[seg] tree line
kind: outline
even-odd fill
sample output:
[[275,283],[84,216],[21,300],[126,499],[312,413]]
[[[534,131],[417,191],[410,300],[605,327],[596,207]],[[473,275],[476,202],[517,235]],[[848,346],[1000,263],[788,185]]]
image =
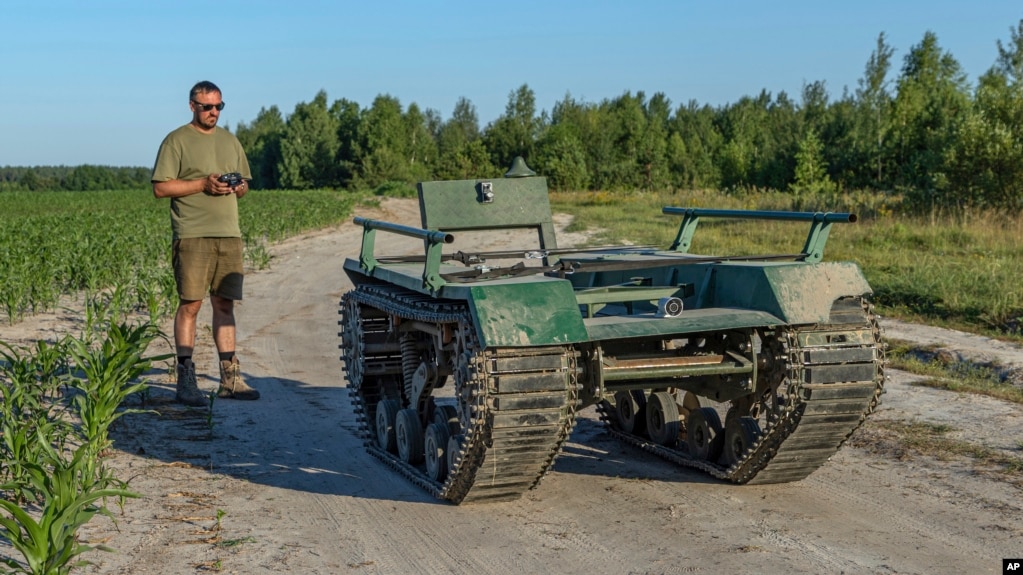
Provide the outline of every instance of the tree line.
[[17,190],[40,191],[64,190],[69,191],[89,191],[131,189],[149,186],[152,172],[152,167],[122,167],[91,165],[73,166],[0,167],[0,191]]
[[579,190],[667,189],[782,190],[797,194],[869,190],[900,194],[912,207],[1023,209],[1023,19],[1010,31],[1009,41],[996,40],[997,56],[992,66],[972,86],[957,59],[942,48],[932,31],[909,49],[896,71],[895,50],[881,32],[856,87],[833,99],[823,81],[807,83],[796,97],[764,91],[718,108],[691,100],[676,106],[662,93],[629,92],[593,104],[566,95],[549,110],[538,110],[534,92],[525,84],[510,92],[504,113],[481,129],[475,107],[467,98],[459,98],[449,119],[443,120],[437,111],[402,102],[390,95],[378,95],[367,108],[343,97],[330,103],[324,90],[286,115],[276,106],[261,109],[254,121],[238,123],[234,130],[248,154],[257,188],[309,189],[314,188],[373,189],[425,180],[499,177],[515,156],[523,156],[534,171],[547,177],[552,188]]

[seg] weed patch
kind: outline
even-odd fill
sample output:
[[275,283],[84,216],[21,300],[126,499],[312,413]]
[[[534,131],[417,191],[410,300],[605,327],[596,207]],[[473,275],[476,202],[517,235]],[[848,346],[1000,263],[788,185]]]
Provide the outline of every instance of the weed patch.
[[897,340],[889,340],[889,347],[887,357],[891,367],[926,377],[913,384],[953,391],[979,394],[1023,405],[1023,387],[1020,383],[1021,375],[1019,371],[992,362],[978,363],[962,357],[952,351],[934,346],[921,346]]
[[956,430],[949,425],[915,421],[873,420],[850,439],[850,444],[865,449],[871,453],[885,455],[899,461],[909,459],[916,455],[931,457],[945,462],[955,457],[966,457],[972,461],[975,471],[982,472],[993,471],[1006,476],[1015,484],[1023,486],[1023,457],[1011,454],[947,436]]

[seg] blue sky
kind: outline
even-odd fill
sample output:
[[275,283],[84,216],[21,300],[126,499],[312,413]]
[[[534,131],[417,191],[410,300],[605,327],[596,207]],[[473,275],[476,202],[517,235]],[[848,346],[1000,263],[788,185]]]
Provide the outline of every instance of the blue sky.
[[186,92],[198,80],[210,80],[221,86],[226,106],[221,119],[232,128],[239,122],[252,122],[261,108],[276,105],[285,115],[323,89],[331,102],[344,97],[367,108],[378,94],[389,94],[449,118],[459,97],[466,97],[476,106],[481,128],[503,113],[510,93],[525,83],[535,92],[538,109],[549,110],[566,95],[592,104],[629,92],[664,93],[676,107],[691,100],[717,107],[764,90],[774,94],[784,91],[798,101],[803,84],[823,80],[834,99],[846,89],[855,90],[881,31],[895,50],[892,79],[906,54],[930,30],[937,35],[939,46],[959,60],[971,83],[995,63],[999,39],[1005,45],[1023,16],[1023,1],[888,0],[760,2],[717,2],[678,0],[468,2],[262,0],[92,1],[5,0],[0,7],[0,166],[100,164],[122,166],[150,166],[163,135],[190,120]]

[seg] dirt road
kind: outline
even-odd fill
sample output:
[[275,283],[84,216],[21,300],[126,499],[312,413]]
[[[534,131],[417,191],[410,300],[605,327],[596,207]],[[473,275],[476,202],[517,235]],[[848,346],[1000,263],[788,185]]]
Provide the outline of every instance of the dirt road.
[[[87,573],[143,574],[230,573],[362,574],[449,573],[461,574],[556,573],[592,575],[638,573],[1000,573],[1002,558],[1023,557],[1023,503],[1020,480],[977,468],[968,458],[893,457],[882,422],[909,420],[948,424],[954,436],[1017,456],[1023,448],[1023,408],[982,397],[912,386],[912,376],[893,371],[881,409],[829,463],[802,482],[767,486],[737,486],[721,483],[621,444],[605,435],[592,410],[585,411],[564,451],[540,486],[516,502],[456,507],[435,500],[366,453],[357,437],[339,360],[337,303],[350,286],[340,268],[344,257],[358,255],[360,231],[350,225],[290,240],[274,248],[272,269],[246,277],[246,301],[239,310],[239,351],[245,376],[264,396],[258,402],[215,401],[212,418],[172,403],[173,387],[167,376],[156,376],[149,405],[163,415],[125,417],[114,433],[117,448],[108,461],[142,498],[127,501],[116,525],[101,518],[86,527],[82,538],[116,548],[117,554],[93,552]],[[934,340],[955,349],[972,349],[1023,367],[1022,351],[964,334],[885,322],[890,335]],[[201,330],[200,387],[214,389],[215,364],[206,316]],[[388,200],[374,217],[416,225],[415,202]],[[57,329],[59,316],[53,326],[41,320],[0,330],[0,338],[39,337],[33,330]],[[378,253],[386,253],[388,238],[378,236]]]

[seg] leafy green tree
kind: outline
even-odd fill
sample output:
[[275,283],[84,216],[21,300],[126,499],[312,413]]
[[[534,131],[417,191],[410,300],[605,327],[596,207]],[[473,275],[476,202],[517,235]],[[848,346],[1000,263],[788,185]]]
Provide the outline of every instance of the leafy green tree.
[[823,146],[824,160],[828,166],[829,175],[839,188],[847,189],[868,187],[872,185],[869,149],[869,141],[861,140],[862,135],[858,104],[853,95],[845,91],[842,98],[834,102],[829,106],[827,122],[823,125],[820,137]]
[[432,110],[421,111],[416,103],[411,103],[402,117],[404,133],[404,139],[406,143],[405,160],[407,164],[407,172],[406,181],[413,182],[430,179],[438,158],[438,149],[434,134],[438,129],[434,127],[439,123],[436,112]]
[[282,142],[287,131],[287,125],[277,106],[272,106],[268,109],[261,108],[255,120],[250,124],[239,123],[236,127],[236,135],[246,152],[253,178],[253,186],[258,189],[275,189],[281,187],[280,167],[282,163]]
[[599,107],[602,130],[607,136],[606,144],[611,144],[599,169],[604,181],[602,188],[609,189],[633,189],[643,187],[649,166],[645,165],[644,148],[649,143],[645,141],[648,124],[645,108],[645,96],[641,91],[634,97],[629,91],[618,97],[602,102]]
[[863,163],[869,161],[866,146],[857,146],[858,109],[854,99],[846,90],[838,101],[830,102],[824,81],[818,81],[804,85],[800,113],[790,124],[794,134],[800,134],[800,139],[795,144],[795,153],[789,152],[792,142],[787,140],[782,155],[793,159],[793,184],[795,189],[807,189],[806,173],[800,171],[806,167],[808,147],[816,149],[818,143],[820,147],[819,157],[814,157],[813,164],[823,166],[826,172],[814,181],[827,185],[812,185],[815,191],[823,191],[837,188],[836,181],[841,182],[847,187],[858,178],[862,179]]
[[452,151],[441,158],[436,176],[441,179],[472,179],[494,177],[498,177],[508,168],[502,169],[494,166],[491,162],[489,151],[485,147],[481,139],[462,144],[458,149]]
[[756,98],[745,96],[734,104],[723,107],[719,112],[716,124],[723,136],[724,141],[718,157],[718,164],[722,178],[722,185],[726,188],[738,188],[758,184],[758,172],[764,161],[764,154],[767,150],[762,127],[768,124],[767,111],[771,97],[765,90]]
[[152,168],[142,167],[136,167],[132,168],[117,168],[116,177],[117,184],[115,189],[138,189],[142,188],[147,189],[150,187]]
[[924,206],[954,203],[943,193],[949,189],[944,164],[946,154],[954,144],[957,126],[962,122],[969,107],[970,97],[966,78],[960,65],[950,53],[942,51],[934,32],[926,32],[920,44],[914,46],[906,56],[901,75],[898,81],[898,91],[893,108],[893,139],[900,167],[897,182],[908,190],[911,201]]
[[[571,156],[572,139],[578,140],[581,149],[582,159],[585,164],[585,176],[581,168],[577,170],[573,169],[556,177],[566,189],[575,181],[586,181],[590,189],[610,189],[614,184],[614,172],[612,167],[615,153],[613,135],[607,131],[608,122],[606,105],[597,106],[591,103],[580,102],[567,93],[561,101],[554,104],[551,115],[551,129],[557,126],[557,132],[544,134],[544,162],[549,161],[554,156],[560,157],[558,170],[568,170],[574,160],[568,159],[565,155]],[[543,175],[548,175],[546,166],[543,161],[537,165]]]
[[337,117],[328,110],[326,92],[321,90],[311,102],[297,104],[294,111],[288,119],[281,143],[281,160],[278,165],[281,185],[285,188],[307,189],[334,186],[337,181],[336,157],[339,149]]
[[571,126],[564,124],[555,124],[548,129],[537,144],[532,168],[540,174],[547,177],[549,186],[554,189],[567,190],[583,190],[588,186],[589,175],[587,169],[585,152],[582,145]]
[[973,104],[966,118],[958,127],[955,146],[948,149],[944,158],[948,187],[949,200],[957,204],[1023,210],[1023,19],[1012,31],[1008,47],[998,40],[998,58],[994,66],[979,79]]
[[645,123],[638,136],[637,155],[637,161],[642,180],[642,187],[649,189],[662,189],[670,185],[670,166],[668,160],[668,137],[671,112],[671,102],[663,93],[657,92],[643,106]]
[[476,109],[468,99],[461,97],[456,103],[452,116],[448,121],[442,122],[437,131],[436,137],[438,146],[438,160],[437,177],[444,179],[450,177],[457,179],[463,179],[463,169],[456,157],[465,149],[467,145],[480,138],[478,119]]
[[947,189],[941,198],[941,205],[948,207],[1007,208],[1016,211],[1023,209],[1023,148],[1018,133],[1005,124],[994,120],[979,111],[971,111],[957,129],[957,145],[946,150],[944,158],[944,174],[947,179]]
[[407,124],[402,112],[402,107],[398,99],[389,95],[379,95],[364,113],[359,126],[356,148],[356,154],[359,167],[356,180],[360,187],[375,188],[386,182],[393,181],[409,182],[413,181],[409,160],[412,154],[409,148]]
[[37,175],[36,170],[29,168],[25,172],[21,177],[19,183],[25,188],[31,191],[37,191],[45,188],[47,184],[44,179]]
[[451,119],[442,123],[437,131],[438,161],[435,176],[441,179],[470,179],[497,176],[500,172],[491,162],[489,153],[482,142],[476,109],[470,101],[464,97],[457,100]]
[[816,194],[830,192],[835,189],[834,183],[830,180],[824,155],[823,144],[812,127],[806,133],[795,156],[796,161],[794,181],[789,190],[798,194]]
[[715,123],[716,111],[708,105],[701,106],[694,100],[690,100],[687,104],[678,108],[670,122],[667,152],[670,172],[672,176],[672,185],[683,188],[718,188],[721,182],[721,172],[714,159],[720,152],[724,139]]
[[860,155],[850,161],[860,169],[869,168],[873,177],[869,180],[876,189],[885,187],[888,169],[891,165],[890,147],[888,137],[891,130],[891,118],[893,99],[888,89],[890,83],[888,79],[894,49],[888,44],[884,32],[878,35],[875,48],[865,66],[864,77],[859,80],[859,87],[856,93],[856,100],[858,111],[855,129],[856,134],[850,152]]
[[334,103],[331,108],[331,113],[337,120],[337,137],[339,146],[336,159],[337,179],[337,186],[344,188],[351,186],[359,170],[358,141],[362,115],[360,107],[356,102],[343,98]]
[[824,81],[816,81],[809,83],[804,83],[802,90],[802,102],[801,107],[803,123],[809,131],[819,132],[826,123],[829,109],[829,95]]
[[499,166],[509,166],[515,156],[521,156],[529,161],[538,136],[543,126],[543,119],[537,116],[535,94],[528,85],[524,84],[510,93],[504,114],[484,129],[484,143],[490,153],[493,164]]
[[479,139],[480,135],[478,116],[475,106],[466,97],[460,97],[456,103],[451,118],[441,126],[438,135],[439,153],[444,154],[462,148],[464,144]]
[[805,131],[807,118],[821,125],[820,132],[826,130],[829,120],[827,91],[823,82],[814,82],[805,86],[801,103],[797,105],[783,90],[766,107],[766,125],[762,127],[758,145],[761,149],[755,167],[753,184],[757,187],[780,190],[785,189],[793,179],[795,161],[794,156],[798,149],[801,136]]

